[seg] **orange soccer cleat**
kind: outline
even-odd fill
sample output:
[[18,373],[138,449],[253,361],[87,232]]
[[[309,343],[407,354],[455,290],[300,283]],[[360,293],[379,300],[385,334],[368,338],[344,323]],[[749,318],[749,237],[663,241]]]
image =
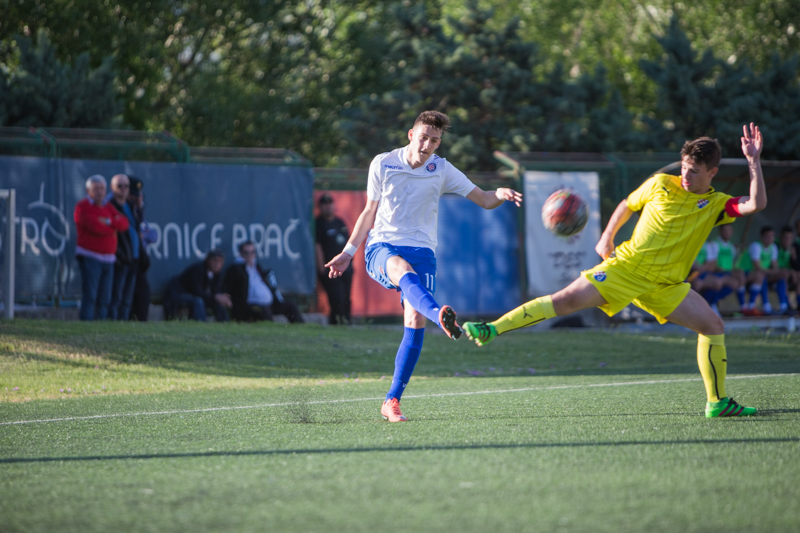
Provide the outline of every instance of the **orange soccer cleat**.
[[393,398],[384,402],[381,409],[381,414],[384,419],[390,422],[404,422],[408,420],[402,413],[400,409],[400,403],[397,398]]

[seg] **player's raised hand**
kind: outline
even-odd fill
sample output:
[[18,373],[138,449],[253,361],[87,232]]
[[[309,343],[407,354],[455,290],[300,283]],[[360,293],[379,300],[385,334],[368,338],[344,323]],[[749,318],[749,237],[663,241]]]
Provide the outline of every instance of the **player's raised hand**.
[[495,193],[496,197],[501,200],[514,202],[518,207],[521,205],[523,198],[522,194],[512,189],[508,188],[498,188]]
[[748,130],[748,125],[743,125],[743,137],[741,137],[741,144],[743,153],[747,159],[759,159],[763,146],[763,139],[759,128],[755,124],[751,122]]
[[332,279],[341,276],[350,264],[352,258],[349,254],[342,252],[336,256],[324,266],[329,269],[328,277]]

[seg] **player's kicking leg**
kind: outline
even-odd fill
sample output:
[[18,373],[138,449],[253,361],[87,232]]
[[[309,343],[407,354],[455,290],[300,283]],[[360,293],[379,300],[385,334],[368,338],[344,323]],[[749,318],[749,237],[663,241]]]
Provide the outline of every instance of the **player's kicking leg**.
[[606,304],[605,300],[596,287],[582,275],[567,287],[552,295],[538,298],[530,301],[504,315],[494,322],[465,322],[464,330],[469,338],[479,346],[483,346],[499,335],[512,330],[534,325],[553,317],[567,315],[581,310]]
[[727,397],[725,389],[725,381],[727,366],[727,359],[724,335],[724,323],[720,317],[714,313],[705,300],[695,292],[690,290],[686,297],[671,314],[665,317],[671,322],[688,328],[698,333],[697,360],[707,393],[706,418],[748,416],[756,413],[757,409],[740,405],[731,398]]

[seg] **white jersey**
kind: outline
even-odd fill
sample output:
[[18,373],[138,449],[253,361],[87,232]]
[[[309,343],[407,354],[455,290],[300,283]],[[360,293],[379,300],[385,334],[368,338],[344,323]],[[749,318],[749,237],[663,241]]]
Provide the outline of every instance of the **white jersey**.
[[367,191],[368,199],[379,203],[374,226],[370,233],[370,243],[383,242],[399,246],[425,247],[435,251],[437,244],[437,230],[439,199],[443,194],[452,193],[466,197],[476,187],[464,174],[444,159],[434,154],[420,168],[412,169],[406,159],[406,147],[376,156],[370,165]]

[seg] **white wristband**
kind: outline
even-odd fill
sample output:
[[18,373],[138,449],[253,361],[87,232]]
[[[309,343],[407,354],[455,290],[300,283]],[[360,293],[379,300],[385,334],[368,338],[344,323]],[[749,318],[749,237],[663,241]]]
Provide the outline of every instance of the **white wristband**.
[[352,244],[348,242],[346,246],[344,247],[343,252],[351,256],[352,257],[354,256],[358,248]]

